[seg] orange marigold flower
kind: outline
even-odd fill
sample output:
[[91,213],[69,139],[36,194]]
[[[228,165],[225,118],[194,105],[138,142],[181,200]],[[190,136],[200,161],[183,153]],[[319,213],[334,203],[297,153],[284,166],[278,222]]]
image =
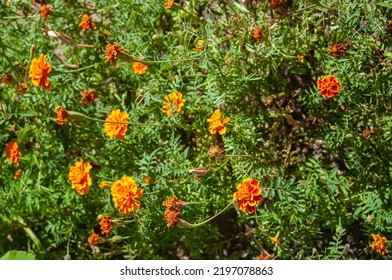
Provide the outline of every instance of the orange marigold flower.
[[169,0],[165,2],[165,9],[170,9],[172,7],[174,0]]
[[126,130],[127,132],[128,118],[128,113],[124,111],[125,112],[120,112],[120,109],[115,109],[117,110],[112,111],[110,115],[106,118],[104,126],[104,130],[107,136],[111,139],[116,136],[119,140],[123,140],[125,136]]
[[262,192],[259,186],[259,181],[253,179],[247,178],[242,181],[242,183],[238,184],[236,188],[238,191],[233,194],[233,199],[237,202],[241,211],[247,212],[250,214],[254,213],[256,210],[257,203],[263,200]]
[[174,194],[172,198],[166,197],[165,201],[163,202],[163,206],[167,207],[164,213],[164,221],[166,221],[167,225],[167,227],[172,227],[176,225],[178,223],[181,212],[184,207],[182,200],[177,199],[177,198]]
[[30,68],[29,76],[32,80],[33,85],[38,86],[44,88],[42,89],[50,90],[51,88],[50,82],[48,78],[48,73],[50,73],[51,69],[52,69],[50,64],[49,63],[45,61],[45,55],[41,54],[39,58],[38,59],[34,58],[32,60]]
[[56,123],[60,125],[64,125],[64,124],[68,123],[67,116],[68,118],[68,112],[63,107],[58,105],[57,107],[56,105],[56,112],[57,118],[55,120]]
[[256,27],[253,31],[252,34],[253,32],[253,38],[255,41],[259,41],[261,38],[261,31],[260,27]]
[[385,237],[381,237],[380,235],[376,234],[371,234],[374,240],[370,245],[371,248],[377,253],[382,255],[389,254],[389,252],[385,245],[386,241],[387,243],[387,238]]
[[145,176],[143,179],[143,182],[146,184],[152,184],[153,183],[153,179],[149,176]]
[[210,122],[209,131],[212,134],[214,134],[218,132],[221,136],[222,135],[226,133],[226,128],[225,124],[231,119],[229,117],[225,117],[223,120],[220,110],[221,109],[216,109],[213,114],[207,121],[208,122]]
[[23,94],[28,91],[29,91],[29,87],[24,83],[20,83],[16,92],[14,93],[17,94]]
[[82,160],[75,162],[75,165],[70,167],[70,170],[68,175],[68,179],[71,181],[72,185],[72,189],[76,189],[79,195],[83,195],[88,194],[88,193],[90,189],[89,188],[92,184],[92,180],[90,175],[89,173],[92,167],[90,163],[86,162],[85,164]]
[[97,233],[93,232],[88,238],[88,243],[91,245],[98,245],[99,243],[99,235]]
[[346,52],[347,48],[344,44],[340,43],[335,43],[329,50],[329,54],[332,56],[337,57],[342,55]]
[[121,48],[116,44],[108,44],[106,47],[105,51],[106,55],[105,58],[106,62],[109,61],[110,61],[113,66],[114,64],[114,58],[119,55],[122,53],[120,52],[128,52],[128,50],[123,48]]
[[197,52],[201,52],[204,49],[205,45],[205,41],[203,40],[198,40],[194,46],[193,50]]
[[81,92],[81,93],[86,104],[89,104],[98,97],[96,91],[97,90],[87,89]]
[[13,177],[15,181],[19,180],[21,178],[22,172],[22,168],[21,170],[20,168],[16,170],[14,174],[14,177]]
[[119,208],[119,213],[127,214],[133,210],[140,208],[140,203],[137,199],[143,198],[143,189],[137,187],[135,181],[132,177],[125,176],[113,183],[111,187],[112,198],[115,206]]
[[284,0],[269,0],[268,6],[270,9],[274,9],[279,7],[282,6],[283,6],[284,2]]
[[83,14],[81,22],[79,23],[79,27],[83,28],[82,29],[82,33],[83,32],[87,31],[85,30],[94,29],[95,31],[96,27],[95,25],[92,21],[91,17],[87,14]]
[[270,237],[270,239],[276,246],[280,245],[280,242],[277,237]]
[[173,92],[170,94],[165,96],[164,99],[165,100],[162,105],[162,112],[164,112],[169,118],[173,116],[176,111],[178,114],[182,114],[182,107],[183,107],[186,100],[182,98],[182,93],[178,92]]
[[100,220],[100,225],[101,233],[104,234],[110,234],[113,225],[112,221],[112,217],[111,216],[107,216],[103,215],[101,221]]
[[134,61],[133,63],[132,61],[132,69],[134,73],[138,75],[142,75],[145,74],[148,69],[148,66],[144,64],[141,62]]
[[2,79],[1,83],[6,84],[10,83],[12,80],[12,75],[9,73],[4,73],[2,77]]
[[6,156],[11,163],[19,163],[20,161],[19,157],[22,155],[20,151],[18,149],[18,143],[13,141],[11,142],[9,142],[5,147]]
[[321,94],[321,96],[329,98],[333,97],[337,95],[341,86],[340,82],[339,82],[335,76],[331,75],[328,75],[323,78],[322,79],[317,81],[317,87],[319,90]]
[[99,188],[104,189],[110,189],[110,183],[106,181],[102,181],[104,182],[99,183]]
[[257,260],[272,260],[275,256],[275,254],[274,253],[270,254],[268,254],[264,252],[262,252],[257,258]]
[[52,8],[44,4],[43,4],[40,11],[41,14],[43,19],[44,19],[45,22],[46,20],[48,15],[52,10]]

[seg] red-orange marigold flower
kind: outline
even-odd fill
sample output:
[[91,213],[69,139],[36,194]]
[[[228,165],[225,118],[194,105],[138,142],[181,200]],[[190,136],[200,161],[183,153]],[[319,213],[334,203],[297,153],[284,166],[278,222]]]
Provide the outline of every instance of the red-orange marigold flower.
[[172,227],[176,225],[178,223],[180,214],[184,207],[182,200],[177,199],[177,198],[174,194],[172,198],[166,197],[165,201],[163,202],[163,206],[167,207],[164,213],[164,220],[167,224],[167,227]]
[[257,258],[257,260],[272,260],[275,256],[275,254],[274,253],[270,254],[268,254],[264,252],[262,252]]
[[15,94],[23,94],[28,91],[29,91],[29,87],[24,83],[20,83]]
[[16,170],[14,174],[14,177],[13,177],[15,181],[19,180],[21,177],[22,173],[22,169],[20,168]]
[[336,43],[329,49],[329,53],[332,57],[333,56],[337,57],[342,55],[346,52],[347,48],[344,44],[340,43]]
[[111,216],[107,216],[103,215],[101,221],[100,220],[100,225],[101,233],[104,234],[110,234],[113,225],[112,221],[112,217]]
[[141,62],[134,61],[133,63],[132,61],[132,69],[134,73],[134,74],[141,75],[145,74],[148,69],[148,66]]
[[137,199],[143,198],[143,189],[137,187],[135,181],[132,177],[125,176],[113,183],[111,187],[112,198],[115,206],[119,208],[119,213],[127,214],[135,209],[140,209],[140,203]]
[[220,110],[221,109],[216,109],[213,114],[207,121],[208,122],[210,122],[209,129],[208,129],[211,134],[214,134],[218,132],[221,136],[222,135],[226,133],[226,128],[225,124],[231,119],[229,117],[225,117],[223,120]]
[[165,100],[162,104],[162,112],[164,112],[169,118],[173,116],[176,111],[178,114],[182,114],[182,107],[183,107],[186,100],[182,98],[182,93],[178,92],[172,92],[171,94],[167,95],[165,95],[164,100]]
[[55,120],[56,123],[60,125],[63,125],[67,123],[68,122],[67,117],[68,117],[68,113],[66,109],[65,109],[61,106],[57,105],[59,106],[56,106],[56,112],[57,118]]
[[270,9],[274,9],[279,7],[282,6],[283,6],[284,2],[284,0],[269,0],[268,6]]
[[84,163],[83,160],[82,160],[75,162],[75,165],[70,167],[70,170],[68,175],[68,179],[71,181],[72,185],[72,189],[76,189],[79,195],[83,195],[88,194],[88,193],[90,189],[88,188],[92,185],[92,181],[91,177],[89,173],[92,167],[88,162]]
[[233,199],[237,202],[240,210],[246,212],[250,214],[254,213],[256,211],[257,203],[263,200],[261,188],[259,186],[259,181],[253,179],[247,178],[242,181],[242,183],[238,184],[236,188],[238,190],[233,195]]
[[52,10],[52,8],[44,4],[43,4],[40,11],[41,14],[43,19],[44,19],[45,22],[46,20],[48,15]]
[[33,85],[41,87],[44,89],[49,90],[51,87],[50,82],[48,78],[48,73],[50,73],[52,68],[50,64],[49,63],[45,61],[45,55],[41,54],[39,58],[38,59],[34,58],[32,60],[30,68],[29,77],[31,78]]
[[342,85],[340,83],[335,76],[331,75],[328,75],[323,78],[322,79],[317,81],[317,87],[319,90],[321,94],[321,96],[329,98],[333,97],[337,95]]
[[104,126],[104,130],[106,135],[111,139],[116,136],[119,140],[123,140],[125,136],[126,130],[127,132],[128,118],[128,113],[124,111],[125,112],[120,112],[120,109],[117,109],[111,112],[111,113],[106,119]]
[[2,79],[1,83],[6,84],[10,83],[12,80],[12,75],[9,73],[4,73],[2,77]]
[[13,141],[11,142],[9,142],[5,147],[6,156],[11,163],[19,163],[20,161],[19,157],[22,155],[20,151],[18,149],[18,143]]
[[115,63],[114,59],[116,59],[114,58],[122,53],[120,52],[128,52],[128,50],[123,48],[121,48],[116,44],[109,44],[106,46],[105,53],[106,53],[105,60],[106,62],[109,61],[114,65]]
[[165,2],[165,9],[170,9],[172,7],[174,0],[169,0]]
[[98,97],[96,91],[97,90],[87,89],[81,92],[81,93],[86,104],[89,104]]
[[261,38],[261,31],[260,27],[256,27],[253,31],[252,34],[253,32],[253,38],[255,41],[259,41]]
[[374,240],[370,245],[371,248],[377,253],[382,255],[389,254],[389,252],[385,245],[386,241],[387,243],[387,238],[385,237],[381,237],[380,235],[376,234],[371,234]]
[[91,17],[87,14],[83,14],[81,22],[79,23],[79,27],[83,28],[82,29],[82,32],[85,32],[87,30],[94,29],[95,31],[96,27],[95,25],[92,21]]
[[93,232],[88,238],[88,243],[91,245],[98,245],[99,243],[99,235],[97,233]]

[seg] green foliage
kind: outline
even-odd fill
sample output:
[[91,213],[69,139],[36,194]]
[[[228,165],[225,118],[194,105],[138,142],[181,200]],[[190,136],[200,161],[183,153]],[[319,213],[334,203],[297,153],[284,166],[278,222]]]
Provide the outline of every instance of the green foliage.
[[[24,251],[38,259],[254,259],[265,250],[279,259],[390,259],[390,255],[379,255],[369,247],[372,232],[392,240],[392,191],[390,187],[392,168],[392,86],[390,76],[392,68],[392,10],[389,1],[285,1],[283,6],[271,9],[266,1],[178,1],[169,9],[164,9],[164,1],[98,1],[0,1],[0,75],[10,74],[13,78],[0,84],[0,146],[3,151],[8,143],[17,141],[21,155],[19,163],[11,163],[4,150],[1,155],[0,197],[0,253]],[[111,190],[98,187],[101,182],[111,183],[129,175],[143,191],[140,208],[125,214],[120,213],[113,200]],[[233,199],[236,188],[246,178],[259,180],[263,198],[254,214],[244,213]],[[91,164],[92,185],[88,194],[78,195],[68,177],[71,166],[81,159]],[[125,139],[109,138],[103,126],[107,116],[117,108],[129,115]],[[34,85],[29,76],[31,63],[43,53],[53,69],[49,74],[50,91]],[[178,226],[168,227],[164,219],[165,199],[174,195],[184,202]],[[336,76],[342,86],[337,95],[331,98],[321,97],[316,81],[328,75]],[[163,112],[163,103],[171,92],[181,92],[185,101],[182,111],[170,117]],[[217,108],[228,120],[225,134],[210,134],[208,120]],[[114,65],[105,60],[107,44],[116,44],[124,50],[116,55]],[[111,234],[102,234],[99,223],[103,215],[111,215],[114,224]],[[83,14],[89,14],[97,28],[82,32],[79,24]],[[57,105],[68,110],[68,123],[61,125],[55,122]],[[99,97],[87,105],[80,93],[87,89],[94,89]],[[145,74],[137,75],[131,68],[136,59],[149,67]],[[329,50],[336,43],[342,43],[347,50],[334,56]],[[94,232],[100,234],[99,245],[90,245],[86,239]],[[40,10],[44,2],[52,8],[45,21]],[[212,155],[210,147],[219,147],[220,155]],[[260,31],[260,39],[253,38],[257,26]],[[275,244],[270,237],[276,237],[281,244]],[[19,168],[22,172],[19,179],[15,174]],[[30,89],[22,92],[21,83]]]

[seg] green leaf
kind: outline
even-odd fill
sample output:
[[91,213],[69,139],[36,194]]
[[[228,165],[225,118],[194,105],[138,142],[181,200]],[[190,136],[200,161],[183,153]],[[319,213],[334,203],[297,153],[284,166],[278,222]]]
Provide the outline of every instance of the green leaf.
[[35,254],[28,252],[22,251],[12,250],[10,251],[9,251],[4,255],[0,258],[0,260],[35,260]]

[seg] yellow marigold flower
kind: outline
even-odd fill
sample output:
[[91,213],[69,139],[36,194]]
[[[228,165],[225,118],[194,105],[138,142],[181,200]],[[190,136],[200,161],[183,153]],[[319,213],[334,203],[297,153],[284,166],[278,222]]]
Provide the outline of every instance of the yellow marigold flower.
[[128,50],[123,48],[121,48],[116,44],[108,44],[106,47],[105,51],[106,55],[105,58],[106,62],[109,61],[110,61],[113,66],[114,64],[114,58],[119,55],[122,53],[120,52],[128,52]]
[[134,73],[138,75],[142,75],[145,74],[148,69],[148,66],[142,63],[143,62],[138,62],[134,61],[133,63],[132,61],[132,69]]
[[16,170],[14,174],[14,180],[16,181],[20,179],[22,174],[22,168],[21,170],[20,168]]
[[89,104],[98,97],[96,91],[97,90],[87,89],[81,92],[81,93],[86,104]]
[[96,26],[95,25],[92,21],[91,17],[87,14],[83,14],[81,22],[79,23],[79,27],[83,28],[82,29],[82,32],[85,32],[87,30],[92,29],[96,30]]
[[183,107],[186,100],[182,98],[182,93],[178,92],[173,92],[170,94],[165,96],[164,99],[165,100],[162,105],[162,112],[164,112],[169,118],[173,116],[176,111],[178,114],[182,114],[182,107]]
[[51,65],[47,62],[45,60],[45,55],[41,54],[39,58],[38,59],[34,58],[32,60],[30,68],[29,76],[32,80],[33,85],[41,87],[47,90],[51,89],[50,81],[49,81],[48,77],[48,73],[52,72],[51,71]]
[[46,20],[48,15],[52,10],[52,8],[44,4],[43,4],[40,11],[41,14],[43,19],[44,19],[45,22]]
[[341,86],[341,85],[335,76],[331,75],[328,75],[323,78],[322,79],[317,81],[317,87],[319,90],[322,97],[326,97],[329,98],[333,97],[337,95]]
[[140,209],[140,203],[137,199],[143,198],[143,189],[137,187],[135,181],[132,177],[124,176],[119,180],[113,183],[111,187],[112,198],[115,206],[119,208],[119,213],[127,214],[135,209]]
[[198,40],[194,46],[193,50],[197,52],[201,52],[204,48],[205,44],[205,41],[203,40]]
[[72,185],[72,189],[76,189],[79,195],[83,195],[88,194],[88,193],[90,189],[88,188],[92,185],[92,181],[91,177],[89,173],[92,167],[88,162],[84,163],[83,160],[82,160],[75,162],[75,165],[70,167],[70,170],[68,175],[68,179],[71,181]]
[[116,136],[119,140],[123,140],[125,136],[126,130],[127,132],[128,118],[128,113],[124,111],[125,112],[120,112],[120,109],[117,109],[111,112],[111,113],[106,119],[104,126],[104,130],[106,135],[111,139]]
[[165,2],[165,9],[170,9],[172,7],[174,0],[169,0]]
[[182,200],[177,199],[177,198],[174,194],[172,198],[166,197],[165,201],[163,202],[163,206],[167,207],[164,213],[164,220],[167,224],[167,227],[172,227],[176,225],[178,223],[180,214],[184,207]]
[[112,217],[111,216],[107,216],[103,215],[101,221],[100,220],[100,225],[101,233],[104,234],[110,234],[113,225],[112,221]]
[[207,121],[208,122],[210,122],[209,131],[212,134],[214,134],[218,132],[221,136],[222,135],[226,133],[226,127],[225,125],[228,121],[229,123],[230,118],[226,117],[223,119],[221,114],[220,109],[216,109],[213,114]]
[[267,253],[263,252],[257,257],[257,260],[272,260],[275,256],[275,254],[274,253],[270,254],[265,254]]
[[276,246],[280,245],[280,242],[277,237],[270,237],[270,239]]
[[6,84],[10,83],[12,80],[12,75],[9,73],[4,73],[2,77],[2,79],[1,83]]
[[340,43],[336,43],[329,49],[329,53],[332,57],[333,56],[337,57],[342,55],[346,53],[347,48],[344,44]]
[[67,116],[68,118],[68,112],[63,107],[58,105],[57,107],[56,105],[56,112],[57,118],[55,120],[56,123],[60,125],[64,125],[64,124],[68,123]]
[[238,190],[233,195],[233,199],[237,202],[240,210],[246,212],[250,214],[254,213],[256,211],[257,203],[263,200],[262,192],[259,186],[259,181],[247,178],[242,181],[242,183],[238,184],[236,188]]
[[20,151],[18,149],[18,143],[13,141],[11,142],[10,142],[5,146],[5,150],[6,156],[11,163],[19,163],[20,161],[19,157],[22,155]]
[[88,237],[88,243],[91,245],[98,245],[99,243],[99,235],[94,232]]
[[110,183],[106,181],[102,181],[104,182],[99,183],[99,188],[104,189],[110,189]]
[[256,27],[253,31],[252,34],[253,32],[253,38],[255,41],[259,41],[261,38],[261,31],[260,27]]
[[389,254],[389,252],[385,245],[386,241],[387,243],[387,238],[385,237],[381,237],[380,235],[376,234],[371,234],[374,240],[370,245],[371,248],[377,253],[382,255]]

